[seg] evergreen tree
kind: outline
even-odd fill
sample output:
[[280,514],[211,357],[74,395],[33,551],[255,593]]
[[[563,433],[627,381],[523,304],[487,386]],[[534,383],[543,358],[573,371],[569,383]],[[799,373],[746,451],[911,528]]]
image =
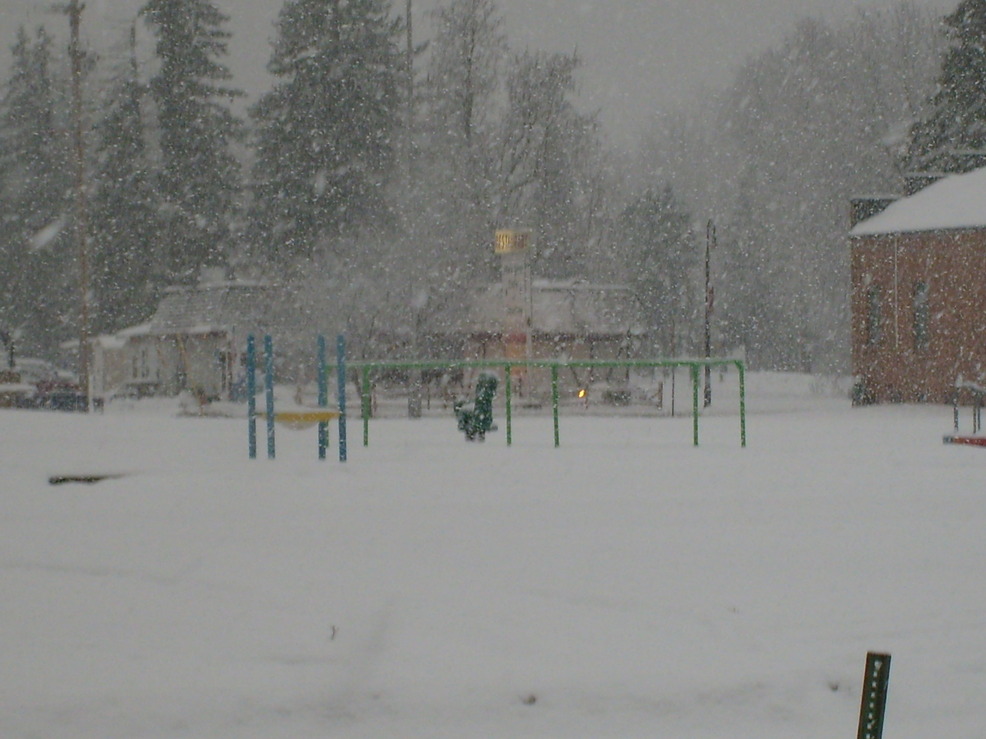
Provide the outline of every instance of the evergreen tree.
[[[707,162],[707,195],[687,204],[716,215],[721,247],[712,265],[718,297],[717,328],[728,329],[727,341],[745,341],[750,365],[759,368],[846,372],[849,358],[848,262],[846,248],[847,198],[859,194],[900,191],[899,150],[910,122],[920,118],[919,102],[927,98],[940,57],[933,16],[912,6],[902,5],[892,13],[873,11],[838,26],[812,19],[799,23],[780,45],[743,64],[727,93],[718,100],[719,114],[694,121],[691,128],[715,125],[699,142],[702,154],[683,161],[695,170]],[[695,193],[680,177],[673,177],[676,195]]]
[[724,343],[729,349],[742,348],[743,353],[760,369],[787,370],[798,368],[797,357],[801,350],[798,340],[799,318],[796,306],[792,306],[790,286],[784,272],[789,265],[773,244],[769,226],[757,215],[759,211],[751,199],[763,184],[753,172],[745,172],[740,178],[737,193],[738,206],[734,218],[723,230],[729,237],[721,245],[717,259],[721,268],[717,277],[716,312]]
[[618,220],[619,244],[624,256],[630,284],[642,309],[648,330],[659,350],[669,354],[682,348],[674,345],[680,330],[688,321],[693,293],[690,271],[697,265],[697,252],[691,233],[691,216],[680,207],[670,185],[658,189],[648,188],[624,209]]
[[262,96],[251,112],[257,127],[257,157],[254,172],[254,197],[249,219],[253,245],[269,257],[285,259],[314,256],[369,227],[385,224],[389,219],[385,188],[394,172],[396,143],[401,119],[400,87],[405,64],[397,45],[403,24],[390,17],[390,3],[385,0],[287,0],[277,20],[278,31],[268,69],[275,79],[274,88]]
[[92,317],[94,332],[111,331],[146,320],[156,303],[164,279],[161,236],[165,226],[158,214],[162,207],[153,182],[154,171],[148,149],[144,110],[148,88],[138,78],[135,56],[131,53],[130,67],[118,82],[106,106],[107,112],[96,128],[94,192],[90,202],[90,221],[92,232],[92,285],[95,298]]
[[[411,188],[405,188],[404,270],[410,284],[415,324],[440,329],[443,323],[455,321],[466,308],[469,290],[493,275],[492,237],[497,225],[493,194],[496,155],[495,146],[500,120],[501,73],[507,62],[508,48],[503,30],[504,20],[494,0],[445,0],[429,13],[432,29],[428,60],[418,102],[417,149]],[[421,254],[422,245],[427,245],[427,256]]]
[[931,99],[931,115],[913,125],[906,164],[911,171],[936,172],[964,172],[986,164],[986,28],[986,0],[962,0],[954,12],[944,19],[944,32],[949,45],[943,59],[936,92]]
[[51,354],[59,341],[70,337],[78,296],[71,221],[71,173],[66,138],[57,128],[56,96],[51,71],[50,40],[41,27],[32,38],[21,28],[14,43],[12,71],[0,104],[0,259],[5,277],[0,283],[0,328],[21,334],[19,345],[26,351]]
[[469,152],[473,145],[489,138],[495,111],[494,99],[499,89],[500,73],[507,56],[506,38],[503,32],[504,20],[494,0],[451,0],[431,11],[434,31],[425,92],[428,112],[434,122],[433,133],[443,146],[452,145]]
[[219,59],[226,55],[229,33],[222,28],[228,19],[210,0],[149,0],[141,12],[157,38],[155,51],[160,67],[149,83],[156,108],[161,161],[156,186],[167,205],[165,238],[168,246],[165,263],[167,278],[180,284],[194,281],[201,266],[224,265],[232,245],[231,227],[241,187],[239,165],[230,148],[241,134],[240,123],[233,115],[228,105],[243,93],[225,85],[232,75]]
[[585,274],[588,258],[587,252],[596,235],[591,219],[597,214],[592,206],[599,176],[596,170],[599,146],[598,127],[594,116],[577,113],[569,98],[576,90],[576,73],[582,62],[577,55],[524,52],[513,57],[507,79],[507,109],[504,114],[498,143],[497,222],[529,225],[536,233],[535,271],[546,277],[569,278]]

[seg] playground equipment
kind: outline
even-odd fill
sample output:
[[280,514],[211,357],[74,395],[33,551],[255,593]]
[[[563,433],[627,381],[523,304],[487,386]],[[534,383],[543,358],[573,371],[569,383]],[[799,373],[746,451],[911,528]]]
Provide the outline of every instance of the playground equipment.
[[4,408],[15,407],[23,407],[28,405],[28,398],[32,388],[21,382],[21,375],[15,370],[14,351],[14,341],[10,334],[4,330],[0,330],[0,341],[6,350],[7,359],[6,363],[0,363],[0,407]]
[[246,368],[248,412],[248,457],[254,459],[257,455],[257,440],[256,419],[261,416],[266,422],[268,459],[275,459],[276,453],[275,438],[275,422],[291,428],[300,429],[318,425],[318,459],[325,460],[328,443],[328,422],[336,419],[338,423],[339,462],[347,461],[347,449],[345,387],[346,368],[345,353],[345,338],[341,335],[337,337],[337,384],[338,410],[328,409],[328,396],[326,350],[326,343],[323,336],[318,337],[317,354],[318,408],[276,412],[274,398],[274,355],[272,337],[264,336],[264,360],[265,411],[257,412],[255,379],[256,365],[256,349],[255,336],[249,335],[247,341]]
[[559,374],[562,369],[616,369],[687,368],[691,382],[692,394],[692,408],[693,446],[699,446],[699,398],[700,376],[703,367],[716,368],[735,367],[738,373],[740,437],[741,446],[746,448],[745,364],[742,359],[723,359],[665,360],[582,360],[578,361],[526,360],[422,361],[398,362],[352,362],[349,367],[359,373],[361,382],[361,412],[363,423],[363,447],[369,446],[369,421],[371,414],[371,377],[376,373],[383,373],[394,370],[414,371],[433,370],[502,370],[504,378],[506,442],[508,446],[512,445],[512,371],[516,367],[549,369],[551,374],[551,388],[554,447],[560,447],[559,420]]
[[14,341],[10,333],[4,330],[0,330],[0,342],[5,346],[7,357],[7,369],[12,372],[15,368],[14,351]]
[[459,430],[463,431],[467,440],[472,441],[476,439],[483,441],[487,432],[495,429],[493,422],[492,402],[495,396],[498,383],[497,377],[489,372],[483,372],[477,382],[475,400],[471,403],[460,401],[455,403],[454,410],[458,423]]
[[700,376],[703,368],[721,368],[734,367],[738,372],[740,444],[745,448],[747,443],[746,428],[745,363],[739,359],[651,360],[591,360],[569,361],[535,360],[510,360],[357,362],[347,363],[345,355],[345,340],[343,336],[337,337],[337,363],[338,411],[328,410],[326,377],[329,367],[326,363],[324,337],[318,337],[318,352],[319,409],[275,412],[273,391],[274,359],[271,336],[264,336],[266,407],[263,412],[257,412],[254,373],[256,366],[256,351],[254,337],[249,336],[247,348],[247,380],[249,453],[251,459],[256,457],[256,420],[258,416],[266,419],[268,458],[275,458],[275,436],[274,427],[276,422],[300,426],[318,424],[319,458],[324,460],[328,441],[328,422],[334,418],[339,422],[339,461],[347,461],[346,420],[346,378],[348,369],[356,372],[360,380],[361,410],[363,425],[363,447],[369,447],[369,421],[371,414],[371,379],[375,373],[384,373],[394,370],[413,371],[436,370],[502,370],[504,379],[506,444],[512,446],[512,370],[516,367],[550,369],[554,447],[560,447],[559,412],[559,374],[562,369],[617,369],[686,368],[691,379],[693,446],[699,446]]
[[[952,394],[953,414],[953,424],[954,434],[943,436],[943,444],[957,444],[986,447],[986,436],[978,435],[982,428],[982,411],[986,389],[974,383],[964,383],[956,386]],[[962,390],[971,396],[972,402],[971,406],[972,414],[972,435],[963,435],[959,433],[960,426],[959,421],[959,401]]]
[[[301,430],[309,428],[317,424],[326,423],[332,420],[338,419],[340,415],[338,411],[324,410],[320,411],[285,411],[275,412],[274,417],[275,422],[287,428],[294,430]],[[257,417],[266,419],[266,412],[257,412]]]

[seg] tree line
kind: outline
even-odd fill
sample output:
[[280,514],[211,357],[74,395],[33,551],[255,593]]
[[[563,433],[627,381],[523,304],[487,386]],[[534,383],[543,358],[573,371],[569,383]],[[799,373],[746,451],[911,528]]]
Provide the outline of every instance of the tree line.
[[[729,85],[684,109],[660,116],[632,158],[610,148],[597,116],[577,106],[580,56],[511,48],[496,0],[444,0],[430,15],[429,44],[414,46],[403,19],[386,0],[286,0],[278,15],[267,67],[273,82],[240,119],[234,112],[239,92],[225,64],[228,19],[210,0],[148,0],[137,17],[155,41],[150,64],[139,61],[135,40],[122,60],[87,59],[88,170],[93,329],[106,333],[145,321],[167,286],[193,284],[204,266],[277,284],[286,299],[271,309],[286,321],[302,319],[358,337],[367,352],[393,350],[370,341],[376,335],[414,349],[420,336],[461,314],[472,292],[497,278],[491,240],[495,227],[528,226],[534,233],[536,276],[618,282],[632,286],[645,318],[650,354],[700,351],[701,257],[707,219],[714,219],[719,237],[712,259],[716,298],[714,330],[717,352],[745,351],[752,367],[844,370],[848,353],[847,201],[854,195],[900,191],[919,121],[930,120],[947,37],[939,19],[906,3],[832,24],[805,19],[778,46],[746,62]],[[19,330],[25,346],[42,353],[77,335],[77,256],[72,244],[68,85],[63,57],[42,28],[19,31],[0,104],[0,260],[6,276],[0,287],[0,327]]]
[[835,23],[805,18],[777,45],[740,66],[731,84],[693,106],[656,121],[649,137],[647,178],[668,181],[688,208],[716,219],[719,245],[713,259],[717,340],[726,347],[744,347],[753,367],[845,373],[849,367],[849,257],[847,241],[851,197],[902,195],[911,166],[908,155],[915,126],[933,113],[932,99],[946,42],[940,18],[909,2],[885,10],[864,12]]

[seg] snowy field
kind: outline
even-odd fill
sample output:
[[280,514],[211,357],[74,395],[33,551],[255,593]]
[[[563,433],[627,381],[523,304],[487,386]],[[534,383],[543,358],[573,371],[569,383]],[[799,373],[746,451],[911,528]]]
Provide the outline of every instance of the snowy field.
[[[171,404],[115,408],[94,416],[0,410],[0,737],[84,739],[174,737],[305,738],[661,737],[715,739],[850,739],[856,735],[865,652],[893,653],[885,736],[895,739],[982,735],[986,724],[986,449],[942,445],[952,421],[949,408],[904,406],[855,409],[805,378],[753,376],[750,385],[747,449],[740,449],[737,416],[727,388],[701,423],[701,447],[692,447],[690,419],[563,415],[559,449],[554,449],[550,416],[516,417],[513,447],[505,446],[503,426],[483,444],[466,444],[451,417],[374,420],[368,449],[351,420],[349,462],[315,460],[315,431],[278,431],[278,460],[247,460],[244,420],[177,417]],[[49,485],[49,477],[64,474],[119,474],[98,484]]]

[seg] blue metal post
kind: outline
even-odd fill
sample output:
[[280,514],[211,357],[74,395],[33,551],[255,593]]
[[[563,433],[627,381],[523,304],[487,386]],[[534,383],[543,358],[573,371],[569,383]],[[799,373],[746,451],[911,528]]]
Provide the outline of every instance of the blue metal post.
[[250,459],[255,459],[257,452],[256,421],[256,386],[255,379],[256,357],[255,337],[251,334],[247,338],[246,363],[246,388],[248,407],[248,451]]
[[339,455],[340,462],[345,462],[347,457],[346,412],[346,378],[345,337],[341,333],[337,338],[337,383],[339,418],[338,417]]
[[267,334],[264,338],[265,364],[266,415],[267,433],[267,450],[269,459],[275,459],[274,403],[274,364],[272,338]]
[[[320,408],[325,408],[328,404],[326,353],[326,344],[324,336],[319,335],[317,348],[318,404]],[[318,455],[320,460],[325,460],[328,443],[328,423],[324,421],[318,423]]]

